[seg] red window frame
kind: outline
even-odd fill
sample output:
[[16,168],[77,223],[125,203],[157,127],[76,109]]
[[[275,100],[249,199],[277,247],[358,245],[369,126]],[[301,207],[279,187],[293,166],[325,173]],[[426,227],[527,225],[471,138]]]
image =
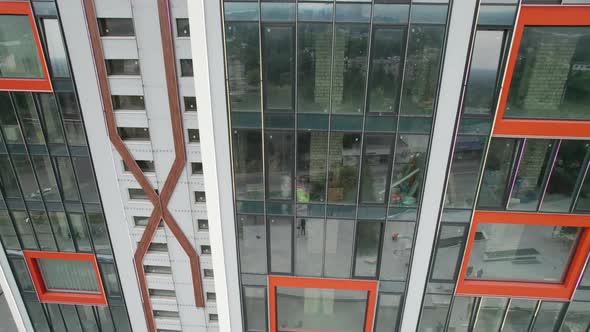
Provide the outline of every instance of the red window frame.
[[561,137],[582,138],[590,136],[590,121],[557,120],[517,119],[503,118],[506,106],[513,73],[517,60],[520,44],[525,26],[590,26],[590,6],[545,6],[523,5],[520,10],[514,33],[514,38],[507,66],[505,78],[500,94],[500,100],[493,132],[493,136],[519,136],[542,137]]
[[[98,267],[96,258],[93,254],[75,253],[52,252],[40,251],[23,251],[26,264],[32,279],[38,298],[39,302],[44,303],[76,304],[81,305],[91,305],[106,306],[107,302],[106,295]],[[87,261],[92,263],[95,271],[100,293],[57,292],[46,289],[37,261],[39,259],[71,260],[82,261]]]
[[[511,212],[483,211],[476,211],[469,234],[466,248],[457,286],[457,294],[462,295],[524,297],[561,300],[570,300],[578,282],[583,272],[586,259],[590,251],[590,215],[547,214],[537,213]],[[583,228],[575,250],[572,255],[569,267],[561,284],[554,284],[531,282],[492,281],[470,280],[465,278],[477,229],[480,223],[509,224],[551,226],[571,226]]]
[[373,281],[342,279],[331,279],[315,278],[299,277],[277,276],[269,275],[268,279],[270,320],[270,332],[277,332],[276,287],[303,288],[335,289],[340,290],[353,290],[368,291],[367,307],[365,319],[365,325],[364,332],[372,332],[375,312],[377,289],[377,282]]
[[46,62],[42,46],[32,11],[31,5],[29,1],[22,1],[18,2],[0,2],[0,15],[27,15],[29,20],[35,42],[44,77],[39,79],[35,78],[0,78],[0,90],[11,91],[52,91],[52,87]]

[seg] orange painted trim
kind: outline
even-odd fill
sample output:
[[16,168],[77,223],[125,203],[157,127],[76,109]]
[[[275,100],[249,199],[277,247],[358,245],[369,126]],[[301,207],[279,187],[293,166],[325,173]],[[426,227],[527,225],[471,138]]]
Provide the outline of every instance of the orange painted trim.
[[[548,299],[553,300],[571,300],[577,284],[582,275],[586,258],[590,252],[590,215],[543,214],[539,213],[505,212],[475,211],[472,224],[468,238],[464,257],[459,276],[456,293],[459,295],[519,297]],[[513,224],[539,225],[546,226],[563,226],[582,227],[583,230],[562,284],[554,284],[527,282],[489,281],[467,280],[465,276],[467,270],[476,232],[480,223]]]
[[277,332],[276,287],[303,288],[310,288],[368,291],[367,308],[365,319],[365,327],[364,332],[372,332],[375,313],[376,301],[378,286],[377,281],[354,280],[346,279],[333,279],[315,278],[301,277],[279,276],[269,275],[268,278],[270,322],[270,332]]
[[[107,301],[103,285],[96,258],[93,254],[38,251],[30,251],[23,251],[25,261],[31,277],[39,302],[44,303],[72,304],[81,305],[88,305],[107,306]],[[37,259],[67,260],[92,262],[100,292],[96,293],[64,292],[59,292],[48,290],[45,286],[40,269],[37,263]]]
[[504,82],[500,94],[500,100],[493,132],[493,136],[515,136],[565,138],[590,138],[590,121],[554,120],[505,119],[504,115],[512,79],[525,26],[590,26],[590,6],[542,6],[522,5],[514,32],[514,38],[508,63]]
[[44,78],[0,78],[0,90],[7,91],[23,91],[46,92],[52,92],[52,86],[43,50],[30,3],[27,1],[21,1],[19,2],[0,2],[0,15],[24,15],[28,16],[29,21],[33,35],[43,73]]

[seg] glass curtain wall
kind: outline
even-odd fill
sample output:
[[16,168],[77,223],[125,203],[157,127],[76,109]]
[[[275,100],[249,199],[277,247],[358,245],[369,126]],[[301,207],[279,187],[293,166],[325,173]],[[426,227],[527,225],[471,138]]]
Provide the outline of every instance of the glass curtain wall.
[[[54,88],[54,93],[20,92],[0,92],[0,236],[32,322],[36,331],[114,331],[131,331],[128,317],[99,196],[83,124],[55,3],[51,1],[33,2],[32,5]],[[36,250],[95,254],[109,305],[104,307],[49,304],[39,303],[23,258],[22,250]],[[59,283],[59,276],[52,273],[54,280]]]
[[[250,287],[261,287],[267,283],[261,279],[270,274],[316,277],[369,279],[387,281],[383,290],[382,317],[397,317],[402,302],[414,239],[417,212],[420,207],[445,36],[448,8],[447,3],[427,4],[406,4],[387,1],[226,1],[224,5],[224,32],[232,142],[233,172],[242,287],[251,295]],[[243,301],[244,311],[252,316],[251,301]]]

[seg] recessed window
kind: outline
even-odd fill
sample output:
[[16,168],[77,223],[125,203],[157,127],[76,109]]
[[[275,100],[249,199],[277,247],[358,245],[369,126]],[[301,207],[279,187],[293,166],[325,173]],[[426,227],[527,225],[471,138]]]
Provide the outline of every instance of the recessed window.
[[179,313],[175,311],[158,310],[154,310],[153,313],[155,318],[179,318]]
[[91,254],[67,253],[31,251],[24,251],[25,260],[30,273],[40,302],[72,304],[81,304],[106,305],[106,299],[98,267],[95,256]]
[[133,21],[131,18],[97,18],[98,22],[99,30],[101,36],[116,36],[120,37],[127,36],[135,36]]
[[135,226],[144,227],[145,227],[148,225],[149,217],[143,216],[133,216],[133,218]]
[[149,294],[150,296],[161,297],[175,297],[176,295],[175,291],[173,290],[152,289],[151,289],[149,289]]
[[206,295],[207,300],[210,301],[215,301],[216,299],[216,293],[214,292],[207,292]]
[[188,129],[189,142],[192,143],[199,143],[200,141],[199,130],[197,129]]
[[209,314],[209,320],[213,322],[217,322],[218,320],[218,314]]
[[203,167],[202,163],[198,162],[192,162],[191,165],[191,169],[192,175],[199,175],[203,174]]
[[[150,173],[155,172],[154,162],[150,160],[136,160],[137,165],[138,165],[142,172]],[[123,162],[124,168],[124,170],[128,172],[130,171],[126,164],[124,163]]]
[[201,245],[201,254],[204,255],[210,255],[211,253],[211,249],[210,245]]
[[181,72],[181,76],[184,77],[192,77],[193,75],[193,64],[192,59],[182,59],[180,60]]
[[197,111],[197,108],[196,97],[184,97],[183,100],[184,98],[185,111]]
[[41,62],[36,44],[35,35],[31,27],[29,16],[25,15],[9,15],[1,14],[0,19],[0,51],[0,78],[43,78],[44,76]]
[[112,95],[113,110],[145,110],[145,104],[143,96],[121,95]]
[[209,229],[208,220],[200,219],[198,221],[198,230],[201,231],[208,231]]
[[105,61],[106,63],[107,75],[131,75],[133,76],[140,75],[140,71],[139,62],[137,59],[109,59]]
[[148,246],[148,251],[159,252],[166,252],[168,251],[168,247],[167,244],[163,243],[150,243],[149,248]]
[[131,141],[149,141],[150,139],[149,129],[147,128],[124,127],[118,127],[118,133],[122,140]]
[[214,273],[212,269],[204,269],[203,271],[205,279],[206,278],[212,278],[214,277]]
[[149,200],[149,198],[147,194],[145,193],[143,189],[139,188],[129,188],[128,190],[130,199],[133,200]]
[[145,265],[144,268],[145,273],[165,274],[169,274],[168,275],[172,274],[172,272],[171,267],[167,266],[146,265]]
[[188,18],[177,18],[176,20],[177,32],[177,36],[180,37],[190,37],[189,20]]
[[206,202],[206,199],[205,192],[200,191],[196,191],[195,194],[195,202],[198,203]]

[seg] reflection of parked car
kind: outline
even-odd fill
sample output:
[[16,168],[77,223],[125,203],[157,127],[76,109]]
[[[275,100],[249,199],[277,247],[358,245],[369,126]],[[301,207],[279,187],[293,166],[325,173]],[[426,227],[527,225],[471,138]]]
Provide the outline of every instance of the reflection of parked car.
[[31,194],[31,198],[41,198],[41,195],[46,195],[48,193],[52,192],[53,188],[45,188],[41,190],[37,190],[35,193]]

